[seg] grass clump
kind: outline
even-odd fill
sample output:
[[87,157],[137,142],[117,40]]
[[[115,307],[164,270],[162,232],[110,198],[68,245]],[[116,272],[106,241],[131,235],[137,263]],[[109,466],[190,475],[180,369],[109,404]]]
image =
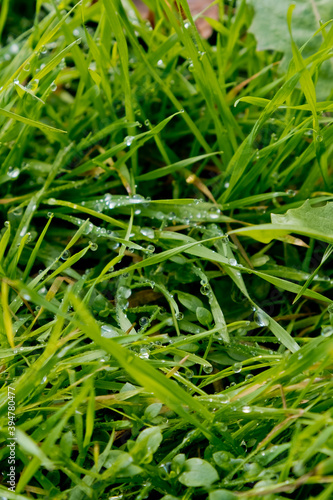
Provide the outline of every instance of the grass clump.
[[[332,24],[313,25],[317,49],[309,53],[293,41],[292,7],[286,14],[293,58],[280,69],[281,52],[256,50],[256,39],[250,29],[255,10],[248,2],[219,2],[220,20],[208,19],[215,31],[208,41],[199,36],[186,0],[177,1],[178,9],[163,0],[146,2],[154,13],[154,24],[142,19],[132,1],[63,2],[37,2],[36,11],[28,10],[19,18],[8,1],[3,2],[0,18],[2,32],[0,90],[1,225],[0,258],[1,294],[1,371],[0,430],[4,445],[0,449],[3,474],[0,496],[15,499],[208,499],[332,499],[332,340],[333,326],[331,253],[333,240],[331,92],[317,102],[316,89],[321,80],[321,68],[331,57]],[[8,387],[15,393],[15,487],[9,490]]]

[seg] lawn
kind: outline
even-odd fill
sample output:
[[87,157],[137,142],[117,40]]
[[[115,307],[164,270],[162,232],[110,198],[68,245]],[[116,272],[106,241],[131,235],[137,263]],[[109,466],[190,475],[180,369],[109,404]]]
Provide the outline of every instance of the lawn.
[[259,0],[216,0],[208,11],[209,2],[150,0],[83,0],[77,3],[67,0],[2,0],[0,7],[0,415],[1,499],[114,500],[329,500],[333,498],[333,268],[332,114],[333,106],[333,3],[329,0]]

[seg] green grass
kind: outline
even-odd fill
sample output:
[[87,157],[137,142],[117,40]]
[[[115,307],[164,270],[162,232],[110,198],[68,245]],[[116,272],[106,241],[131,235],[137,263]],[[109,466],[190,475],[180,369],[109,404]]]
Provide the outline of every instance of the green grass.
[[[74,3],[64,0],[25,5],[20,18],[13,2],[2,2],[0,17],[0,187],[1,369],[0,418],[2,481],[0,496],[7,499],[71,499],[257,500],[308,499],[329,500],[333,495],[332,344],[333,324],[333,273],[330,263],[333,245],[332,140],[332,100],[316,101],[316,87],[322,64],[332,56],[332,24],[313,25],[317,49],[303,58],[303,49],[293,41],[292,8],[287,12],[293,58],[286,71],[280,70],[281,52],[256,50],[256,39],[249,29],[254,14],[247,2],[219,2],[220,21],[211,20],[215,33],[209,41],[199,37],[186,0],[180,0],[185,20],[163,0],[146,1],[155,14],[155,26],[140,18],[131,0]],[[8,491],[8,387],[15,389],[16,437],[16,489]]]

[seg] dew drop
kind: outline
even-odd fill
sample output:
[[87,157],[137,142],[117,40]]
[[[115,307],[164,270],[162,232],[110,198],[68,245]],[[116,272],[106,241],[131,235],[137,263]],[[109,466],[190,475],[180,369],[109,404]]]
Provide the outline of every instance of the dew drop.
[[10,52],[13,54],[18,54],[19,50],[19,45],[15,43],[13,44],[12,44],[10,48]]
[[129,136],[125,137],[125,142],[128,147],[131,146],[132,143],[134,138],[133,136]]
[[208,286],[206,285],[202,285],[204,286],[201,286],[200,290],[201,294],[206,296],[210,294],[210,288],[209,284]]
[[15,179],[19,176],[20,172],[19,168],[10,166],[8,169],[7,174],[7,176],[11,178],[11,179]]
[[55,92],[57,90],[57,86],[55,82],[53,81],[50,86],[51,91]]
[[240,373],[242,369],[242,363],[235,363],[232,367],[234,372],[236,373]]
[[117,337],[120,335],[118,331],[113,328],[112,326],[106,324],[101,326],[101,336],[106,338],[110,338]]
[[242,408],[242,412],[247,414],[251,412],[252,410],[250,406],[243,406]]
[[237,263],[236,259],[232,258],[229,258],[229,264],[233,266],[236,266],[237,264]]
[[147,247],[147,251],[150,253],[154,253],[155,249],[154,245],[148,245]]
[[70,256],[70,251],[68,250],[64,250],[66,251],[63,251],[60,257],[62,261],[63,260],[66,261]]
[[254,314],[254,320],[257,325],[261,327],[265,327],[269,325],[269,318],[263,313],[259,311],[255,311]]
[[209,210],[209,214],[210,218],[215,219],[219,218],[220,214],[221,214],[221,210],[217,207],[211,207]]
[[144,236],[145,236],[150,239],[153,239],[155,234],[153,229],[152,229],[148,227],[143,227],[140,231],[140,233]]
[[142,317],[139,319],[139,323],[141,327],[143,327],[149,324],[149,318],[145,317]]
[[203,369],[204,373],[208,374],[212,373],[213,369],[213,366],[204,366]]
[[21,216],[23,213],[23,208],[21,207],[17,207],[17,208],[12,211],[14,212],[12,212],[14,216]]
[[98,247],[97,243],[95,243],[91,241],[89,242],[90,248],[92,251],[96,251],[98,248]]
[[131,296],[132,292],[130,288],[129,287],[121,286],[120,286],[117,291],[119,296],[127,299],[128,298]]
[[39,80],[37,79],[32,79],[34,80],[30,81],[28,86],[31,90],[35,90],[37,89],[39,84]]
[[224,394],[219,394],[221,395],[218,395],[219,402],[223,404],[226,404],[230,402],[230,399],[228,395]]
[[179,321],[183,320],[184,316],[185,315],[181,312],[180,312],[176,314],[176,319]]
[[327,327],[323,327],[321,333],[322,336],[327,337],[331,336],[333,333],[333,327],[331,326],[325,326]]
[[141,347],[139,353],[139,357],[143,359],[149,359],[150,351],[148,348],[144,347]]

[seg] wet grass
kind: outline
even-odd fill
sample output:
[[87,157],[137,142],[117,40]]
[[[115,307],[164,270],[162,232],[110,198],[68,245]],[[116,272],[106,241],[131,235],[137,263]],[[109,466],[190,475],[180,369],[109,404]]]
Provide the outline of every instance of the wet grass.
[[[147,2],[154,11],[154,25],[141,19],[131,2],[106,1],[37,3],[37,12],[24,19],[5,0],[1,12],[2,45],[0,49],[0,183],[1,369],[0,430],[4,445],[0,449],[3,477],[1,498],[26,499],[162,499],[166,500],[307,499],[329,500],[333,495],[332,348],[333,319],[332,298],[333,278],[329,260],[332,252],[332,101],[317,102],[315,88],[319,66],[331,56],[332,28],[327,24],[316,36],[322,37],[321,49],[306,59],[290,38],[294,57],[286,74],[279,70],[280,53],[256,51],[255,38],[248,31],[253,11],[242,1],[236,8],[220,1],[221,21],[212,21],[215,32],[210,41],[200,38],[185,0],[181,0],[184,20],[163,1]],[[8,490],[9,467],[8,386],[15,392],[16,434],[15,492]]]

